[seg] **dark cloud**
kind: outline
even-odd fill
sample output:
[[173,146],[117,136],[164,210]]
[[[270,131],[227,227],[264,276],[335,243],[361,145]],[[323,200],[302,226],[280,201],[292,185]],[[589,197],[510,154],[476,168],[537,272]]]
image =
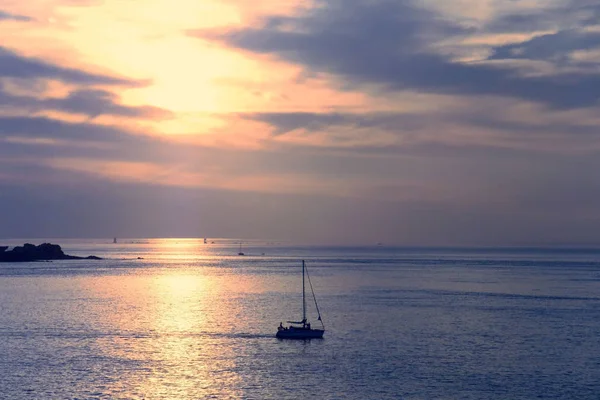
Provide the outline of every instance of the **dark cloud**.
[[[503,33],[533,33],[541,31],[554,31],[550,33],[544,33],[522,42],[508,44],[493,48],[489,60],[521,59],[546,61],[560,66],[565,65],[585,66],[588,62],[584,62],[572,59],[571,52],[579,50],[592,50],[600,47],[600,36],[597,32],[583,29],[590,26],[597,25],[600,20],[600,5],[595,2],[580,0],[574,0],[566,3],[528,11],[529,12],[510,13],[502,15],[492,20],[484,26],[483,30],[488,32]],[[582,77],[581,80],[585,81],[589,78]],[[570,75],[567,79],[574,79]]]
[[[182,162],[195,156],[199,157],[203,152],[201,148],[178,143],[169,142],[158,137],[135,133],[119,127],[98,125],[90,122],[84,123],[71,123],[44,117],[0,117],[0,159],[24,159],[41,162],[54,158],[72,158],[102,161],[135,162],[163,164]],[[0,163],[0,175],[3,167]]]
[[600,75],[563,74],[555,76],[533,77],[518,76],[517,71],[484,63],[461,63],[434,51],[432,46],[440,40],[456,34],[464,34],[470,31],[445,19],[440,15],[414,7],[412,2],[400,0],[349,0],[322,2],[313,9],[295,17],[268,17],[260,28],[245,28],[218,33],[194,32],[190,34],[223,41],[231,46],[263,54],[271,54],[281,59],[302,65],[310,72],[325,72],[340,76],[345,86],[355,87],[365,84],[378,84],[389,90],[410,89],[433,93],[506,96],[538,102],[557,108],[585,107],[597,104],[599,94],[595,88],[600,86]]
[[300,129],[310,132],[321,132],[329,128],[341,128],[348,133],[353,129],[369,128],[374,133],[378,130],[402,135],[416,133],[428,133],[439,131],[440,126],[451,124],[467,127],[475,127],[502,132],[507,136],[512,135],[526,139],[527,136],[544,135],[557,135],[562,136],[579,135],[596,136],[600,133],[596,126],[577,122],[570,123],[540,122],[534,124],[503,119],[501,115],[494,115],[494,110],[479,110],[476,114],[466,111],[461,113],[457,112],[442,112],[423,114],[395,113],[391,112],[383,113],[313,113],[307,112],[238,114],[239,117],[267,123],[274,127],[274,135],[283,135],[295,130]]
[[101,115],[113,115],[133,117],[159,117],[166,118],[174,116],[171,112],[157,107],[147,106],[135,107],[122,105],[118,104],[118,96],[113,93],[102,90],[79,90],[73,92],[63,99],[51,99],[43,100],[41,106],[47,108],[51,108],[78,113],[82,113],[93,117]]
[[118,127],[103,126],[90,123],[70,123],[43,117],[0,117],[0,159],[31,158],[38,160],[57,157],[64,158],[72,157],[111,161],[138,162],[183,166],[191,171],[202,171],[218,166],[218,172],[228,171],[236,175],[292,171],[304,168],[309,164],[312,173],[317,173],[324,168],[329,168],[334,163],[348,163],[352,160],[345,156],[328,156],[322,159],[318,156],[312,156],[309,151],[296,150],[291,154],[280,149],[260,151],[231,148],[218,148],[180,143],[155,136],[137,134]]
[[506,13],[495,18],[489,22],[484,26],[484,30],[488,32],[501,33],[524,33],[547,30],[568,30],[577,27],[596,25],[600,19],[600,6],[596,1],[578,0],[573,0],[562,4],[556,5],[549,5],[545,7],[539,7],[533,10],[522,11],[517,7],[514,13]]
[[79,70],[68,68],[58,66],[39,59],[22,56],[13,51],[1,46],[0,47],[0,77],[7,78],[36,79],[55,79],[76,84],[87,84],[137,86],[147,85],[146,82],[83,72]]
[[540,35],[524,42],[500,46],[493,49],[492,55],[488,58],[492,60],[513,59],[525,59],[551,61],[559,63],[569,63],[571,60],[571,52],[578,50],[588,50],[600,47],[600,33],[588,32],[584,32],[577,30],[566,30],[551,34]]
[[496,18],[485,25],[485,31],[493,33],[517,33],[539,31],[551,29],[555,29],[557,26],[557,22],[551,19],[541,17],[541,14],[529,13],[522,13],[504,15]]
[[311,132],[317,132],[330,127],[359,128],[376,128],[389,131],[404,132],[412,131],[426,126],[427,120],[421,115],[393,113],[367,113],[363,114],[343,113],[321,113],[299,112],[290,112],[286,113],[265,113],[237,114],[243,118],[258,121],[265,122],[275,127],[275,135],[281,135],[297,129],[302,129]]
[[21,111],[35,112],[43,110],[55,110],[86,115],[92,117],[96,117],[102,115],[110,115],[130,117],[168,118],[173,116],[171,112],[160,108],[147,106],[139,107],[126,106],[118,104],[118,96],[113,93],[102,90],[83,89],[74,91],[64,98],[59,98],[39,99],[32,97],[20,96],[12,95],[4,91],[0,90],[0,108],[4,106],[12,108],[17,108]]
[[166,162],[174,160],[175,154],[179,157],[191,157],[189,146],[168,142],[159,138],[135,133],[118,127],[98,125],[89,122],[85,123],[71,123],[44,117],[0,117],[0,158],[14,158],[24,157],[42,160],[47,158],[60,157],[70,157],[114,161],[137,162]]
[[32,21],[32,18],[26,16],[18,15],[10,13],[0,10],[0,21],[3,20],[9,20],[20,21],[25,22]]
[[90,141],[96,141],[100,140],[109,142],[122,136],[125,132],[117,128],[87,123],[73,123],[65,122],[43,117],[8,117],[0,116],[0,136],[18,136],[28,138],[41,138],[71,140],[75,141],[83,139]]
[[[233,148],[217,148],[170,141],[154,136],[138,135],[116,127],[101,126],[90,123],[69,123],[41,117],[0,117],[0,159],[26,159],[41,160],[56,158],[83,158],[91,160],[153,163],[170,169],[175,165],[189,171],[211,171],[216,165],[218,173],[229,173],[234,176],[255,175],[272,175],[274,170],[280,175],[303,170],[310,174],[322,175],[326,171],[333,171],[340,176],[357,171],[377,171],[377,165],[366,165],[349,152],[334,154],[324,154],[312,148],[286,148],[278,147],[262,150],[248,150]],[[6,171],[6,165],[0,164],[0,174]],[[18,171],[24,170],[19,166]]]

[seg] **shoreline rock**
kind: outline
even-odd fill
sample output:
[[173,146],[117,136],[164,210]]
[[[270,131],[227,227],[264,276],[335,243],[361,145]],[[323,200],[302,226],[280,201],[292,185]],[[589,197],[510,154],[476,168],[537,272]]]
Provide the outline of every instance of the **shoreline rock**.
[[101,257],[93,256],[83,257],[68,255],[63,252],[60,246],[56,244],[44,243],[37,246],[26,242],[23,246],[17,246],[7,252],[8,246],[0,246],[0,262],[23,262],[38,261],[80,259],[86,259],[101,260]]

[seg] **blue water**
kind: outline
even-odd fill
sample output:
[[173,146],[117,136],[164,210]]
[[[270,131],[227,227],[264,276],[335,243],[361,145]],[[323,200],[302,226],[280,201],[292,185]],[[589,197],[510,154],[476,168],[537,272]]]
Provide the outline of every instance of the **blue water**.
[[[417,249],[378,247],[303,247],[257,241],[244,243],[245,256],[239,257],[236,241],[215,240],[214,244],[182,239],[124,240],[117,244],[102,240],[56,240],[68,254],[103,256],[105,261],[79,260],[0,265],[0,398],[21,399],[200,399],[279,399],[316,397],[326,399],[598,399],[600,385],[600,251],[579,249]],[[305,342],[277,340],[274,335],[280,322],[301,317],[301,260],[306,259],[326,328],[325,339]],[[309,302],[309,319],[318,327],[313,303]],[[19,245],[23,240],[0,243]]]

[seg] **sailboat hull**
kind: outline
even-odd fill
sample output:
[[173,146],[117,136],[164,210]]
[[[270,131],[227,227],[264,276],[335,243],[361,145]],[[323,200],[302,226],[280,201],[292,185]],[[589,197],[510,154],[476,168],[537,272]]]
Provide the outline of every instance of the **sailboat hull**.
[[318,339],[323,338],[324,330],[319,329],[297,328],[289,327],[291,328],[278,330],[275,337],[282,339]]

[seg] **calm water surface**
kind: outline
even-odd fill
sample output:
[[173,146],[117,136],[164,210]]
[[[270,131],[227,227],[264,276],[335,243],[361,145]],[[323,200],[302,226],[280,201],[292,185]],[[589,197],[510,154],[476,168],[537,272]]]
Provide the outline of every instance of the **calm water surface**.
[[[315,397],[333,399],[597,399],[600,388],[600,250],[511,250],[417,249],[377,247],[296,247],[260,242],[246,242],[242,258],[234,241],[217,240],[213,245],[190,239],[105,241],[56,240],[68,254],[106,256],[102,261],[80,260],[10,264],[0,264],[0,399],[86,399],[90,398],[155,399],[278,399]],[[327,331],[323,340],[285,341],[273,337],[280,322],[301,317],[301,260],[306,259]],[[315,307],[309,302],[309,317],[317,325]],[[10,245],[22,244],[23,240],[1,242]]]

